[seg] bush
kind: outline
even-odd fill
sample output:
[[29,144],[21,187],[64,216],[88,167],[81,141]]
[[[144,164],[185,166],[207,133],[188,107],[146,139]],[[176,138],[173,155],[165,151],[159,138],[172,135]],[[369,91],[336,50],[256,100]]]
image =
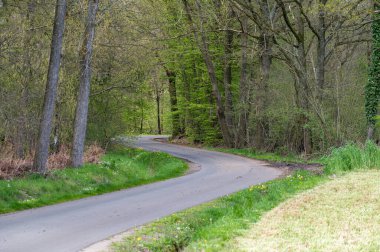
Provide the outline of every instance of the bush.
[[364,146],[360,146],[356,144],[351,143],[347,145],[333,150],[331,154],[323,159],[325,166],[325,172],[328,174],[337,173],[347,171],[351,171],[359,169],[367,169],[380,168],[380,148],[376,144],[369,140]]

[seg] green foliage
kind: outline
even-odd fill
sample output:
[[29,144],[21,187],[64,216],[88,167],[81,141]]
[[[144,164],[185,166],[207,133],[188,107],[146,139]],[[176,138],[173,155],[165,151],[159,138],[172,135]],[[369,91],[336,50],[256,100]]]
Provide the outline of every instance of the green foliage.
[[241,231],[248,228],[252,222],[258,221],[263,214],[276,206],[281,202],[301,191],[311,188],[325,180],[325,177],[314,176],[306,172],[298,172],[293,175],[285,178],[250,187],[249,189],[245,190],[179,213],[170,216],[139,229],[129,236],[122,242],[114,245],[114,251],[214,251],[220,251],[230,239],[239,235]]
[[68,168],[61,170],[54,170],[46,177],[39,175],[33,174],[24,178],[9,180],[0,180],[0,213],[4,213],[52,204],[75,199],[91,196],[153,182],[181,175],[187,170],[187,164],[183,161],[164,153],[154,152],[147,152],[137,149],[117,149],[105,155],[102,162],[97,165],[91,164],[79,169]]
[[364,146],[352,143],[342,147],[334,149],[331,154],[323,159],[323,163],[325,164],[325,172],[329,174],[335,173],[339,173],[361,169],[371,169],[375,168],[380,169],[380,148],[376,144],[369,140]]
[[[367,120],[369,125],[373,126],[376,122],[375,117],[377,115],[379,102],[380,98],[380,14],[377,12],[373,15],[372,30],[372,37],[373,45],[371,59],[371,65],[369,71],[369,75],[368,82],[365,89],[365,94],[366,100],[365,104]],[[375,3],[375,11],[380,11],[379,10],[379,5]]]

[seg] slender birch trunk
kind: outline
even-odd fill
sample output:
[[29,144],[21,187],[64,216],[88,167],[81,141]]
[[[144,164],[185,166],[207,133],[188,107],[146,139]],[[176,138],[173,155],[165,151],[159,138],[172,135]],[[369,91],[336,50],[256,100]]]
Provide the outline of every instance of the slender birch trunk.
[[81,69],[80,84],[79,89],[74,126],[74,131],[72,151],[71,155],[72,167],[78,167],[83,165],[83,157],[85,142],[87,124],[89,100],[90,91],[91,75],[91,62],[93,50],[93,41],[95,36],[96,16],[98,10],[99,0],[88,0],[88,15],[86,25],[84,41],[81,52],[81,63],[80,61]]

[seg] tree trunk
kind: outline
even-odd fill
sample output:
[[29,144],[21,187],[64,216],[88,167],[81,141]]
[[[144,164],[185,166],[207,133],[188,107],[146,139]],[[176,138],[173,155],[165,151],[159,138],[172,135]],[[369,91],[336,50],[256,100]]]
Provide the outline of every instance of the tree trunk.
[[249,100],[251,95],[249,91],[251,90],[250,86],[254,84],[252,83],[249,71],[250,71],[248,61],[248,44],[247,21],[248,23],[247,17],[243,17],[242,22],[241,20],[242,25],[241,44],[241,72],[240,76],[239,97],[240,102],[239,106],[239,110],[238,129],[235,139],[235,148],[241,148],[247,145],[248,139],[246,139],[248,124],[249,109],[250,107]]
[[158,134],[161,135],[162,133],[161,123],[161,119],[160,102],[160,95],[158,91],[156,94],[156,99],[157,115],[157,124]]
[[259,38],[260,62],[260,78],[258,82],[256,96],[256,123],[255,146],[259,149],[263,149],[265,146],[265,140],[269,130],[268,120],[266,116],[266,111],[268,104],[268,87],[269,77],[272,59],[272,37],[263,31]]
[[309,100],[311,99],[312,94],[308,83],[307,74],[307,66],[305,45],[305,35],[303,19],[299,10],[297,13],[297,23],[299,40],[297,46],[298,63],[299,63],[297,74],[299,87],[299,97],[300,107],[302,110],[300,117],[300,126],[302,127],[303,137],[302,144],[303,150],[305,154],[311,154],[312,150],[312,141],[311,130],[306,126],[309,122],[309,116],[310,104]]
[[371,62],[369,72],[369,76],[368,81],[365,88],[365,107],[368,127],[367,139],[373,139],[374,132],[376,123],[376,118],[375,118],[378,113],[378,109],[380,97],[380,14],[379,12],[380,8],[380,4],[374,3],[374,13],[372,25],[372,37],[373,45],[371,58]]
[[83,157],[87,124],[88,112],[89,99],[91,78],[91,63],[93,48],[93,42],[95,34],[96,20],[96,16],[98,9],[99,0],[88,0],[88,15],[86,23],[85,35],[84,40],[80,54],[81,54],[81,70],[79,92],[77,102],[76,112],[74,126],[74,130],[73,143],[71,157],[72,167],[78,167],[83,165]]
[[[269,130],[269,126],[268,119],[266,115],[266,110],[268,106],[268,101],[269,97],[268,92],[268,85],[270,72],[272,61],[272,56],[273,36],[270,31],[266,28],[262,26],[258,44],[260,56],[259,58],[260,66],[260,76],[257,85],[256,98],[255,102],[256,106],[256,128],[254,140],[255,146],[259,149],[265,149],[266,140]],[[267,0],[263,0],[259,1],[261,12],[265,19],[267,23],[271,23],[270,12]]]
[[64,29],[64,22],[66,10],[66,0],[57,0],[56,5],[54,25],[52,38],[50,59],[45,92],[43,109],[35,155],[33,167],[39,172],[43,174],[47,172],[47,167],[46,165],[49,153],[49,142],[52,125],[52,121],[59,78],[59,73]]
[[327,0],[320,0],[318,18],[318,34],[317,57],[317,64],[316,68],[317,84],[317,98],[321,101],[323,100],[324,92],[325,80],[326,48],[326,33],[325,14],[325,10],[324,10]]
[[224,107],[221,95],[218,86],[218,82],[214,65],[211,58],[205,33],[203,27],[204,22],[202,14],[201,6],[198,0],[196,2],[197,7],[201,25],[200,30],[200,39],[198,36],[198,32],[194,23],[192,19],[190,6],[186,0],[181,0],[183,1],[188,20],[191,26],[196,41],[202,54],[205,63],[208,71],[208,73],[212,87],[212,93],[215,99],[216,103],[216,112],[223,139],[225,143],[228,147],[233,147],[233,140],[227,124]]
[[176,137],[183,133],[181,129],[180,123],[180,119],[178,111],[177,101],[176,82],[176,73],[173,71],[168,70],[170,69],[164,69],[166,70],[166,74],[168,78],[169,86],[170,103],[171,107],[172,121],[172,137]]
[[[233,103],[233,99],[231,87],[232,83],[232,57],[233,49],[232,51],[233,45],[233,40],[234,36],[233,31],[232,31],[228,29],[230,27],[227,27],[227,31],[225,32],[224,53],[225,53],[224,60],[224,78],[225,100],[225,107],[226,121],[228,125],[228,127],[233,127],[234,123],[233,124],[234,119],[233,118],[234,112]],[[228,15],[228,18],[232,18],[233,14],[231,7],[230,7]]]

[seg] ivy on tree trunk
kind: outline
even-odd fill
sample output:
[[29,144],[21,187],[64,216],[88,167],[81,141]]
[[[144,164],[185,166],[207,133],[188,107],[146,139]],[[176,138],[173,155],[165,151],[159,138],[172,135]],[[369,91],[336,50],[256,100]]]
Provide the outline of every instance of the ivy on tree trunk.
[[371,58],[371,63],[369,71],[369,77],[368,82],[365,89],[365,99],[366,97],[365,105],[366,113],[368,124],[368,138],[371,139],[373,138],[373,133],[376,121],[375,118],[378,112],[378,107],[380,95],[380,12],[379,3],[374,3],[374,11],[372,27],[372,32],[373,46]]

